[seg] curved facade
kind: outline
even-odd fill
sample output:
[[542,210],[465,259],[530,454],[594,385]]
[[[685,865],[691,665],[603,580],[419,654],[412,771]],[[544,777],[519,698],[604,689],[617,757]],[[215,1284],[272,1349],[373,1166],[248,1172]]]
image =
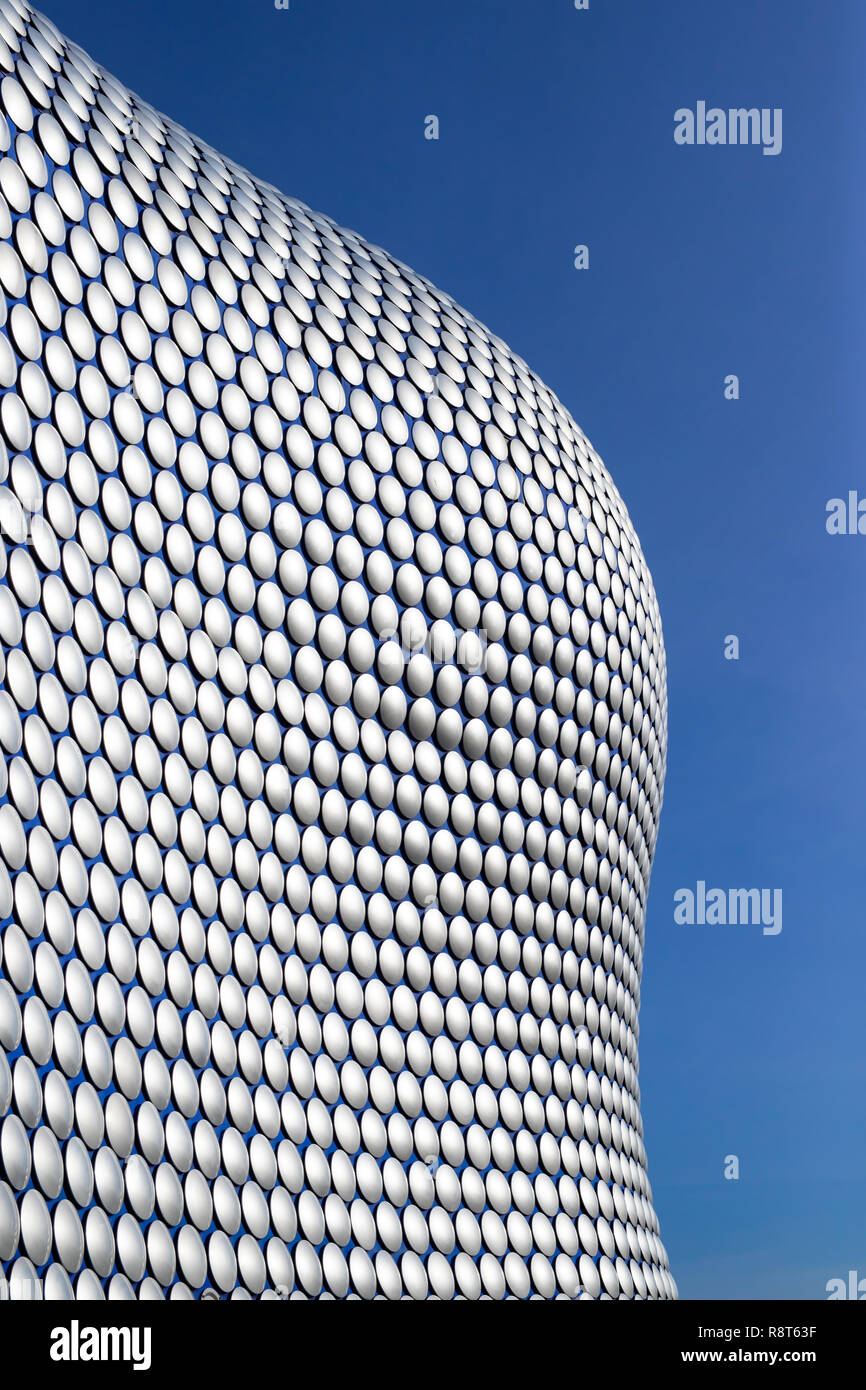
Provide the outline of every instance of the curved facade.
[[0,794],[0,1253],[4,1295],[67,1298],[675,1297],[648,1183],[639,1104],[637,1038],[645,904],[662,795],[666,741],[665,656],[653,584],[623,502],[598,456],[559,401],[503,342],[408,266],[248,174],[141,101],[26,5],[0,0],[0,435]]

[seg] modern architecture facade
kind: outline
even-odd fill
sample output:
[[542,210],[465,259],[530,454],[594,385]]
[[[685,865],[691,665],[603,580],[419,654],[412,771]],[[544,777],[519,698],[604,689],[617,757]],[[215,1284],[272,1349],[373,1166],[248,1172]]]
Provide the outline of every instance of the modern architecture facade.
[[675,1298],[647,1175],[638,1083],[638,1015],[646,901],[663,791],[666,744],[665,652],[653,584],[624,504],[599,457],[562,404],[498,337],[406,264],[253,176],[148,106],[22,2],[0,0],[0,1274],[0,1296],[64,1298]]

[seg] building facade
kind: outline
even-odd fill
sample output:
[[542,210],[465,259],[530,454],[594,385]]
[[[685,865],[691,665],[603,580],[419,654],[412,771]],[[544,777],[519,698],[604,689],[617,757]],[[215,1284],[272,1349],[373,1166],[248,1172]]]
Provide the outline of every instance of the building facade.
[[601,460],[561,403],[499,338],[408,266],[243,170],[137,98],[26,4],[0,0],[0,747],[0,1292],[56,1298],[675,1298],[649,1186],[639,1104],[637,1034],[645,907],[664,781],[667,706],[662,632],[651,578],[624,504]]

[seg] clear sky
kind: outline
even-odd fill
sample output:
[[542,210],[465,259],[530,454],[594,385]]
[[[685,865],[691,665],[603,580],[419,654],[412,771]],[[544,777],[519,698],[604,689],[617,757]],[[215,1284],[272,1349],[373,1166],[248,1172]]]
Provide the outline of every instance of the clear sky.
[[[826,534],[827,500],[866,490],[864,458],[863,206],[866,10],[859,0],[820,5],[786,0],[594,0],[581,12],[568,0],[295,0],[282,12],[268,0],[49,1],[41,6],[59,28],[143,97],[259,176],[379,243],[450,293],[520,353],[562,399],[605,460],[629,508],[655,579],[668,651],[669,769],[649,905],[640,1038],[642,1109],[656,1209],[681,1297],[824,1298],[828,1279],[866,1272],[866,943],[864,939],[866,730],[866,536]],[[675,145],[674,112],[697,105],[783,109],[783,148],[774,158],[755,148]],[[687,926],[674,923],[674,892],[702,880],[712,887],[782,889],[783,930],[764,936],[760,926]],[[423,139],[427,115],[440,117],[440,140]],[[740,400],[724,399],[724,378],[739,376]],[[725,636],[739,637],[739,661],[724,660]],[[575,245],[589,246],[589,269],[574,269]],[[727,1154],[739,1158],[739,1180],[722,1176]]]

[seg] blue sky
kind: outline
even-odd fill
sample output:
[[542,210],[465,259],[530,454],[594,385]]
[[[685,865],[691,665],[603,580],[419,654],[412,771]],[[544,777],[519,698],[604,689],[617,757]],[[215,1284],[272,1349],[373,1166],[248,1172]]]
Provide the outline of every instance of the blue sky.
[[[55,0],[42,6],[59,28],[143,97],[261,177],[378,242],[456,297],[527,360],[565,402],[606,462],[631,512],[656,582],[669,660],[668,780],[649,905],[640,1038],[642,1106],[656,1210],[682,1297],[824,1298],[828,1279],[866,1270],[866,1023],[864,1019],[864,685],[866,536],[828,536],[826,501],[866,487],[864,460],[863,199],[866,9],[856,0],[821,7],[773,0],[592,0],[584,13],[567,0],[406,3],[402,0],[296,0],[282,13],[268,0],[149,0],[147,5]],[[673,140],[675,110],[697,104],[783,109],[783,152],[766,158],[758,147],[678,147]],[[759,927],[676,926],[673,894],[704,879],[710,886],[783,889],[783,931],[764,937]],[[723,399],[726,374],[740,376],[740,400]],[[723,659],[725,635],[740,637],[740,660]],[[740,1180],[723,1180],[726,1154],[740,1158]],[[574,270],[575,244],[589,246],[589,270]],[[440,140],[424,140],[426,115],[439,115]]]

